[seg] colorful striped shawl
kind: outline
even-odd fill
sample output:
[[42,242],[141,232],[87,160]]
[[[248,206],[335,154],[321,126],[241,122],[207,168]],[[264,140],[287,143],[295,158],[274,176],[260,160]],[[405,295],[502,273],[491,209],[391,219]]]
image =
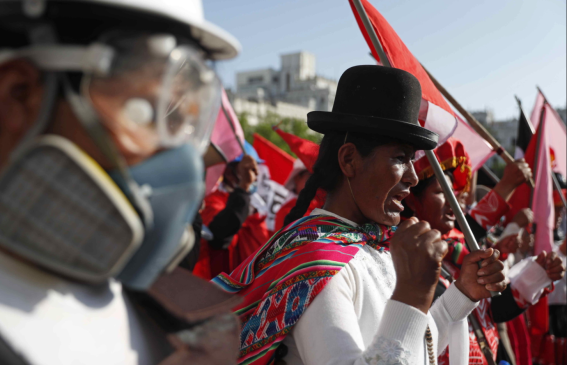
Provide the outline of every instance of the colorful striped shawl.
[[242,321],[241,348],[238,364],[271,364],[275,358],[275,351],[312,301],[322,290],[332,277],[352,259],[361,247],[367,244],[380,251],[389,250],[389,241],[396,228],[370,224],[354,227],[334,217],[326,216],[309,216],[298,220],[279,231],[262,247],[252,256],[243,262],[231,275],[222,274],[211,280],[228,292],[237,293],[245,298],[243,303],[234,309]]

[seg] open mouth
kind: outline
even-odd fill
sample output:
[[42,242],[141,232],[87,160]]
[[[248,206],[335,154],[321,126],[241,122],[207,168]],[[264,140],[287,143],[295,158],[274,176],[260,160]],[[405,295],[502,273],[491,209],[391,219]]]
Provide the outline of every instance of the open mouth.
[[455,221],[456,219],[455,215],[452,209],[450,209],[444,214],[444,218],[447,220],[451,221]]
[[391,197],[392,202],[394,203],[400,212],[404,210],[404,206],[402,204],[402,200],[409,195],[409,191],[404,191],[392,196]]

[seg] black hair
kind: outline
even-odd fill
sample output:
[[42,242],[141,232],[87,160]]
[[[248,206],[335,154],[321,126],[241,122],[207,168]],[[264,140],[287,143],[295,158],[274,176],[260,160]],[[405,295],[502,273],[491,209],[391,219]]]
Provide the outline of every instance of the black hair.
[[363,157],[368,156],[375,148],[386,144],[400,142],[396,139],[378,135],[349,132],[345,141],[345,132],[331,132],[325,134],[321,142],[318,156],[313,168],[313,173],[307,181],[304,188],[299,195],[295,206],[285,218],[284,226],[304,216],[308,209],[319,188],[324,190],[329,193],[333,191],[341,180],[343,175],[338,160],[338,152],[341,146],[345,143],[354,143],[358,152]]
[[[432,182],[436,180],[436,176],[434,175],[426,179],[420,180],[418,184],[410,189],[411,192],[415,197],[420,198],[426,189],[430,186]],[[415,215],[414,211],[409,207],[404,199],[402,202],[404,209],[401,213],[401,216],[405,218],[410,218]],[[452,169],[448,170],[444,170],[444,174],[450,177],[451,181],[454,181],[454,177],[452,171],[454,170]]]

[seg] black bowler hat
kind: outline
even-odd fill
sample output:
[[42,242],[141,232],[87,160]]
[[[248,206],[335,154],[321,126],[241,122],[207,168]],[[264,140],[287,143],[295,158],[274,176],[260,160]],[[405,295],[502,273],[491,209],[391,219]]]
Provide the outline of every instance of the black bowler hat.
[[348,131],[389,136],[413,145],[417,149],[430,150],[436,147],[438,140],[437,134],[420,126],[418,122],[418,116],[421,100],[421,89],[419,81],[411,74],[405,71],[398,69],[372,65],[353,66],[344,72],[339,81],[332,112],[315,111],[307,114],[309,128],[317,132],[324,134],[331,131]]

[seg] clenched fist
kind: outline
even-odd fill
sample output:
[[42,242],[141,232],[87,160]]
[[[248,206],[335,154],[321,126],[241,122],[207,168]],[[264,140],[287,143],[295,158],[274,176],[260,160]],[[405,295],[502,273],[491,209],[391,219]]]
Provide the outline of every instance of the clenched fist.
[[548,254],[544,251],[543,251],[537,256],[536,261],[546,272],[550,280],[554,281],[562,279],[565,273],[565,268],[561,259],[554,251]]
[[[505,278],[503,271],[504,266],[499,259],[500,251],[490,248],[485,250],[481,250],[470,253],[464,258],[459,277],[455,283],[458,289],[472,301],[478,301],[484,298],[490,297],[490,291],[502,292],[506,287]],[[478,264],[480,261],[480,269]]]
[[401,223],[391,241],[390,250],[396,272],[397,280],[392,299],[412,306],[426,313],[430,307],[440,273],[442,261],[448,250],[447,243],[442,239],[439,231],[431,229],[430,224],[413,217]]
[[257,164],[253,157],[249,155],[245,155],[239,163],[236,170],[236,174],[239,180],[238,186],[245,191],[249,191],[251,185],[255,182],[257,178],[258,172]]

